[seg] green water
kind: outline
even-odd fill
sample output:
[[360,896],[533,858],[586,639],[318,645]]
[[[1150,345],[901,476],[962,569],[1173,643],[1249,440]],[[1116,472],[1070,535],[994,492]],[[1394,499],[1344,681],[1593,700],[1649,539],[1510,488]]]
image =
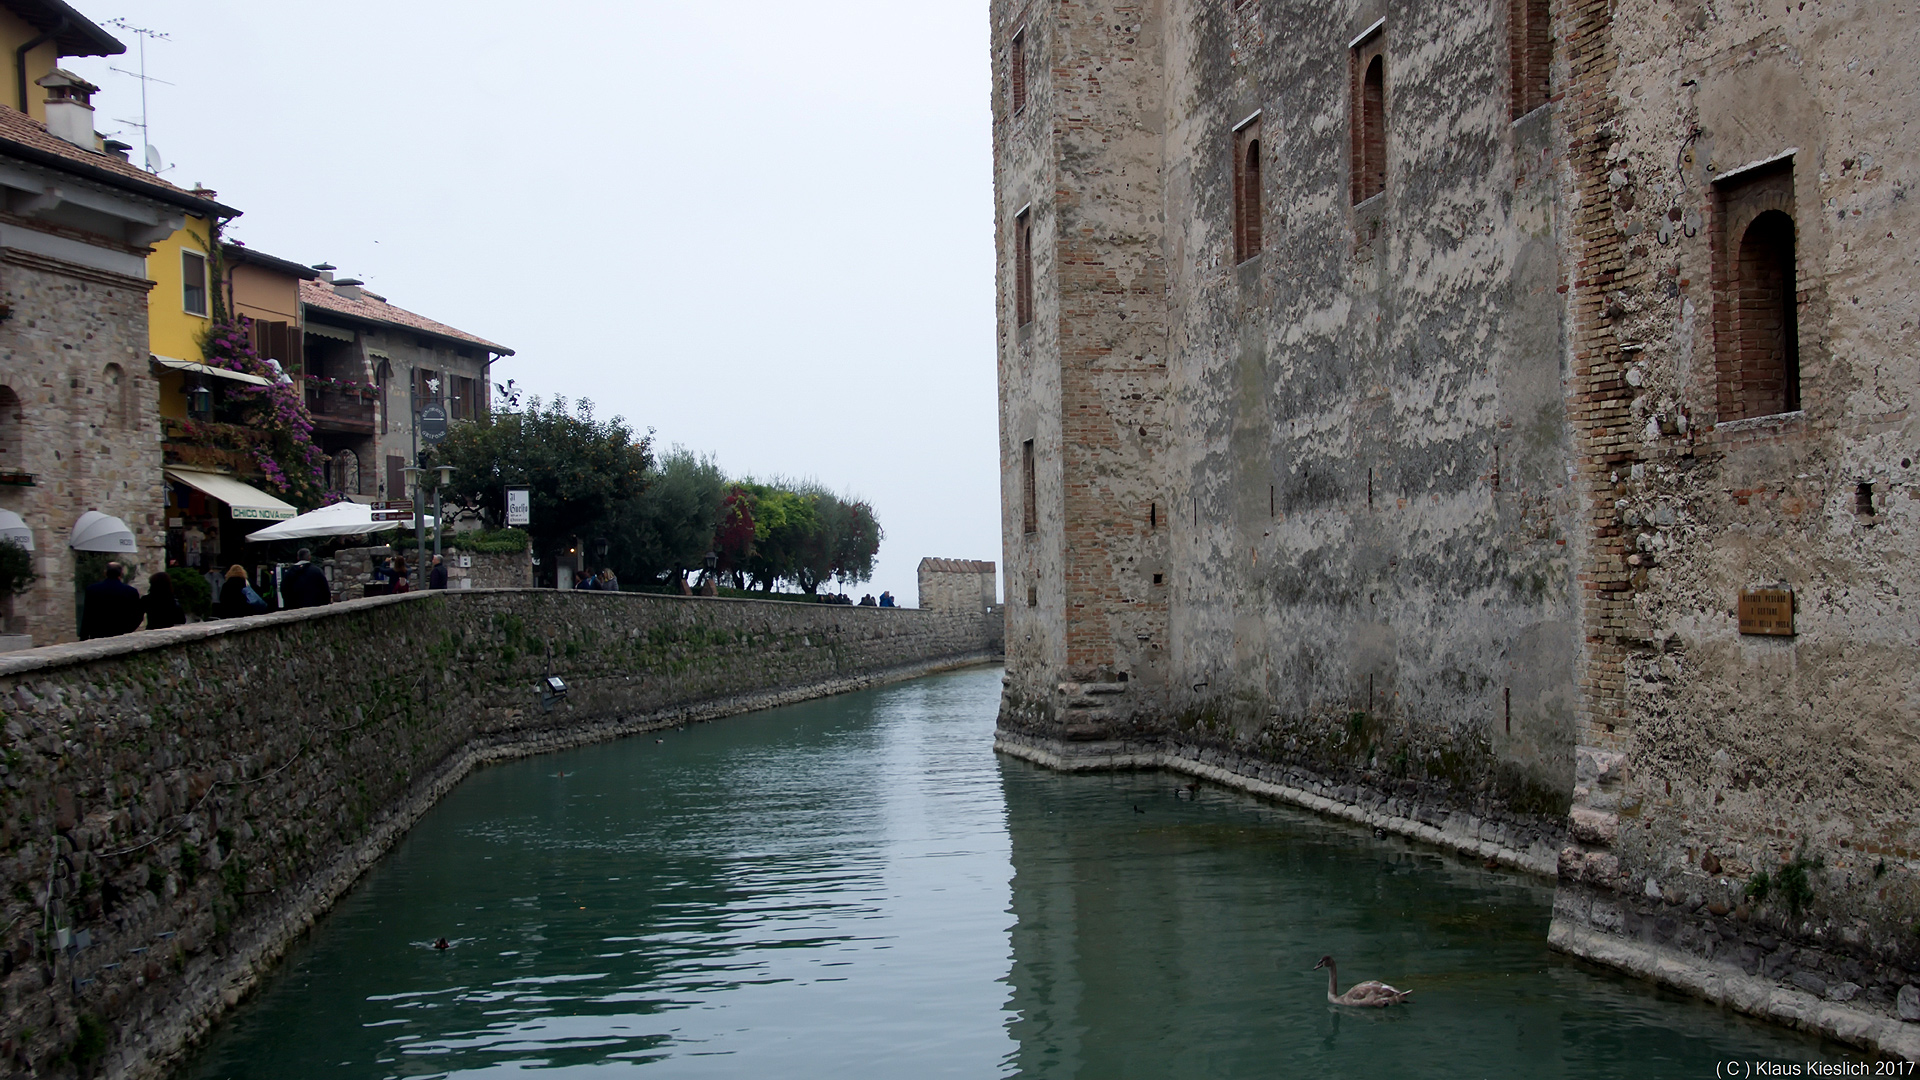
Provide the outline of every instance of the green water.
[[[456,789],[331,913],[260,994],[224,1023],[186,1073],[196,1078],[615,1076],[694,1077],[1711,1077],[1719,1060],[1840,1061],[1850,1053],[1552,955],[1544,946],[1552,895],[1549,885],[1287,809],[1158,774],[1060,775],[990,752],[1000,672],[981,669],[485,769]],[[1409,1006],[1366,1012],[1329,1007],[1314,960],[1333,953],[1346,980],[1380,978],[1416,992]]]

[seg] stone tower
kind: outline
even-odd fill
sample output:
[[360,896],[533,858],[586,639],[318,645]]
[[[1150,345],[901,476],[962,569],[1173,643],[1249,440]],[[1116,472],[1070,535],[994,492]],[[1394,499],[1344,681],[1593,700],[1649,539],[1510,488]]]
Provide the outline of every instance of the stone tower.
[[[1920,762],[1910,598],[1920,585],[1920,429],[1907,410],[1920,378],[1912,352],[1916,144],[1897,135],[1920,83],[1920,34],[1894,4],[1739,5],[1645,0],[1339,0],[994,0],[992,5],[1003,501],[1009,669],[998,746],[1067,768],[1166,764],[1560,876],[1555,942],[1686,986],[1828,987],[1869,1019],[1827,1026],[1875,1047],[1896,991],[1920,973],[1920,830],[1906,787]],[[1793,940],[1796,970],[1758,960]],[[1791,896],[1758,889],[1786,872]]]

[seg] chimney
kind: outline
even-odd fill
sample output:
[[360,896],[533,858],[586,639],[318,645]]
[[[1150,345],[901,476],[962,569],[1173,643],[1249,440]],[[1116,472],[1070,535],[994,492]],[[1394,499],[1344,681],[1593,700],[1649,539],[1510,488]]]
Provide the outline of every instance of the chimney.
[[94,111],[89,98],[100,89],[71,72],[57,68],[35,83],[48,91],[45,106],[49,134],[91,151],[98,150],[94,126]]

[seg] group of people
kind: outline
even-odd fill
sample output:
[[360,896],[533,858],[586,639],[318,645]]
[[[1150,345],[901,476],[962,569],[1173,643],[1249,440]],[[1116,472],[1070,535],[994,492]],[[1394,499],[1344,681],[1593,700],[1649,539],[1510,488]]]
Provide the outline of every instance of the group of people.
[[600,570],[597,574],[584,569],[575,572],[572,588],[579,590],[620,592],[619,581],[611,567]]
[[[184,624],[186,615],[170,575],[186,571],[176,567],[151,574],[146,596],[125,581],[125,568],[120,562],[108,562],[101,580],[88,586],[84,594],[80,636],[83,640],[116,636],[143,629],[163,629]],[[235,563],[223,575],[217,570],[209,570],[206,577],[213,597],[212,614],[220,618],[235,618],[268,613],[272,608],[252,585],[247,569]],[[281,576],[280,593],[285,609],[321,606],[332,603],[332,587],[323,570],[313,564],[310,550],[302,548],[293,567]]]
[[852,606],[885,607],[891,608],[897,606],[894,595],[889,591],[883,591],[877,600],[872,594],[864,594],[857,604],[845,594],[828,594],[822,598],[821,603]]
[[[368,595],[396,594],[412,591],[412,584],[409,567],[403,554],[387,558],[382,558],[375,566],[371,576],[371,583],[380,588],[368,591]],[[443,557],[436,553],[430,558],[427,587],[431,590],[445,590],[448,586],[448,572]]]

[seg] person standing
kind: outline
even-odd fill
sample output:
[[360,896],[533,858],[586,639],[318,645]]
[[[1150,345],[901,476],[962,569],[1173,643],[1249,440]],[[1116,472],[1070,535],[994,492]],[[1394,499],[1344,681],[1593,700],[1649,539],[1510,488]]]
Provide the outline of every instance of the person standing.
[[149,589],[144,601],[146,628],[152,630],[164,629],[183,624],[185,620],[183,608],[174,591],[170,572],[155,572],[149,579]]
[[429,590],[443,590],[447,589],[448,572],[441,555],[435,554],[432,558],[432,564],[429,576]]
[[216,614],[224,618],[237,618],[255,614],[247,595],[251,590],[247,571],[240,564],[233,564],[227,572],[218,595],[218,601],[215,607]]
[[123,581],[124,567],[119,562],[108,562],[105,568],[103,578],[85,589],[80,635],[83,640],[122,635],[138,629],[145,613],[139,591]]
[[297,562],[291,572],[282,581],[282,591],[288,609],[323,606],[331,603],[331,586],[323,571],[312,564],[310,549],[302,548],[297,553]]

